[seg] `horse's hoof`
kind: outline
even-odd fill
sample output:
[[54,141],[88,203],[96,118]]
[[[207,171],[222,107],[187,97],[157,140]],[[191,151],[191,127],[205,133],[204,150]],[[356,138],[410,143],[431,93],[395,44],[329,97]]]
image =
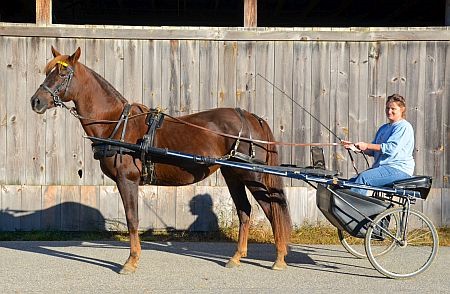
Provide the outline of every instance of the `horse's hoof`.
[[133,274],[136,270],[136,267],[133,267],[129,265],[124,265],[122,269],[121,269],[119,273],[125,275],[129,274]]
[[228,268],[234,268],[240,266],[240,262],[238,261],[236,261],[232,259],[231,259],[226,263],[225,267]]
[[287,268],[287,264],[284,262],[275,262],[272,267],[272,270],[285,270]]

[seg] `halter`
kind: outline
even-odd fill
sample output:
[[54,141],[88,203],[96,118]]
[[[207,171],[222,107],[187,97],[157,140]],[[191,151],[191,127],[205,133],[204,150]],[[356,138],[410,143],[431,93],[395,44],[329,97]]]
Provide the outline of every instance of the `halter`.
[[68,88],[72,78],[74,74],[74,70],[68,63],[61,61],[56,62],[60,64],[68,70],[69,72],[65,77],[63,81],[52,91],[47,85],[42,84],[39,86],[43,88],[48,92],[49,92],[53,99],[53,101],[56,107],[63,107],[67,109],[70,109],[64,103],[61,99],[59,95],[62,89],[63,90],[64,88],[64,94],[66,94]]

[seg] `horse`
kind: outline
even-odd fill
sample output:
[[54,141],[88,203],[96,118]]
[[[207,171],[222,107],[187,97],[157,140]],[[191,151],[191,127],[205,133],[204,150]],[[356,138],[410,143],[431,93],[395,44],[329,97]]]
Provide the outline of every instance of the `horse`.
[[[108,82],[96,72],[79,62],[81,51],[80,47],[71,55],[62,55],[52,46],[53,59],[49,61],[45,68],[46,77],[30,100],[32,109],[39,114],[43,114],[46,110],[58,106],[68,108],[65,103],[71,101],[76,106],[70,110],[79,120],[86,135],[94,137],[115,139],[130,143],[142,142],[143,137],[148,135],[149,125],[147,118],[152,109],[141,104],[128,104],[127,100]],[[281,270],[287,267],[285,260],[287,254],[292,225],[286,196],[284,192],[281,178],[277,176],[215,165],[195,164],[169,158],[156,158],[151,157],[151,168],[152,180],[151,184],[165,186],[179,186],[192,184],[208,177],[220,168],[226,184],[234,202],[239,220],[239,232],[236,251],[224,266],[231,268],[239,266],[241,258],[247,256],[247,244],[249,231],[251,207],[247,197],[245,187],[249,190],[260,206],[271,224],[275,242],[276,256],[272,269]],[[239,160],[229,154],[248,154],[252,148],[252,157],[268,165],[278,165],[278,153],[275,145],[269,143],[274,141],[273,133],[267,123],[256,115],[246,111],[232,108],[217,108],[177,117],[163,115],[164,119],[153,135],[152,146],[204,156],[223,157],[228,155],[229,160]],[[130,255],[119,272],[125,274],[135,272],[141,255],[139,232],[138,203],[138,186],[149,183],[144,181],[143,172],[149,166],[141,155],[121,149],[112,149],[108,146],[100,150],[98,158],[102,172],[116,183],[124,207],[130,243]],[[255,145],[249,137],[259,141]]]

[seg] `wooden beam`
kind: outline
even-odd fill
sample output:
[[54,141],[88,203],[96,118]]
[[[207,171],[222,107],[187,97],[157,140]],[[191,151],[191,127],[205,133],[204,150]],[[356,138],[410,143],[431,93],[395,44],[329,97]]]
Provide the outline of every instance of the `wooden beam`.
[[147,40],[199,40],[244,41],[295,41],[356,42],[417,41],[443,41],[449,44],[450,32],[446,27],[399,28],[394,30],[390,27],[384,28],[380,27],[372,28],[368,27],[344,28],[337,30],[311,28],[307,30],[301,29],[284,28],[253,30],[244,30],[237,28],[203,27],[174,27],[162,28],[158,27],[126,26],[117,27],[113,26],[95,25],[68,25],[36,26],[1,23],[0,28],[0,36],[36,37],[47,38],[77,38],[100,39]]
[[52,0],[36,0],[36,24],[39,25],[48,25],[52,24]]
[[257,0],[244,0],[244,27],[257,27]]

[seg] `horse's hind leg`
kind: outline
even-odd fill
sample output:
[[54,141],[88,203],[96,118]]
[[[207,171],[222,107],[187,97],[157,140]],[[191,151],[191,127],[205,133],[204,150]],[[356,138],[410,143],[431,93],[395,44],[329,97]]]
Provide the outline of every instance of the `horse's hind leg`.
[[271,224],[274,237],[277,255],[276,259],[272,267],[275,270],[282,270],[286,268],[285,256],[287,255],[287,250],[288,242],[291,230],[291,224],[289,212],[285,198],[282,190],[275,192],[271,195],[267,188],[261,185],[257,185],[258,181],[247,182],[247,187],[260,205]]
[[247,244],[249,231],[250,221],[251,206],[246,195],[245,186],[230,170],[226,168],[222,168],[221,170],[230,193],[233,200],[235,204],[239,220],[239,234],[238,238],[237,249],[233,257],[227,262],[226,267],[230,268],[235,267],[240,265],[240,259],[247,256]]
[[125,211],[130,240],[130,254],[127,260],[123,266],[120,272],[122,274],[127,274],[135,272],[138,265],[139,260],[141,252],[141,248],[138,231],[139,222],[138,217],[138,182],[134,181],[121,177],[117,182],[117,186],[119,190],[121,196]]

